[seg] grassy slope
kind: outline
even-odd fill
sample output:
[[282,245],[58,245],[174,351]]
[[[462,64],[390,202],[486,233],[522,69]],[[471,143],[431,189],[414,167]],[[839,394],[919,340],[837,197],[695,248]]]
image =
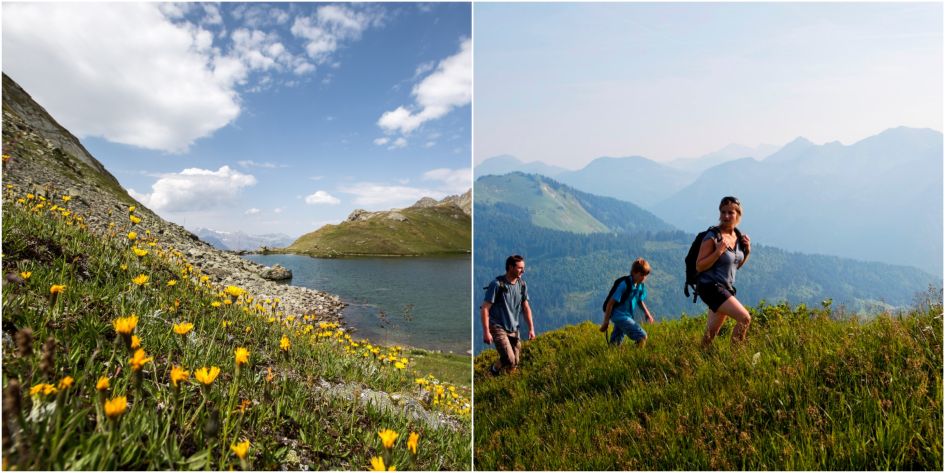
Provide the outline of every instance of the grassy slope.
[[[12,400],[11,382],[19,379],[20,409],[4,408],[4,464],[19,469],[124,469],[137,470],[261,468],[367,469],[372,456],[383,453],[377,432],[386,427],[401,433],[390,458],[401,469],[469,469],[469,415],[460,404],[470,391],[460,386],[457,398],[433,402],[435,386],[420,387],[414,380],[422,375],[409,359],[406,369],[398,369],[389,357],[398,350],[357,342],[303,314],[284,314],[269,301],[241,299],[235,304],[213,307],[213,302],[222,300],[218,288],[210,288],[171,252],[143,241],[146,228],[137,227],[139,247],[150,252],[141,258],[132,253],[127,218],[116,219],[116,226],[108,236],[90,233],[72,212],[51,209],[53,204],[69,207],[59,199],[42,203],[15,189],[4,188],[3,212],[3,270],[6,275],[31,272],[25,280],[5,282],[2,293],[4,332],[33,329],[32,356],[3,345],[3,382],[5,395]],[[432,427],[396,412],[364,405],[351,395],[333,396],[318,386],[321,381],[417,397],[427,409],[444,413],[459,422],[460,428]],[[139,388],[129,363],[130,353],[111,324],[114,319],[134,313],[140,317],[135,332],[151,360],[144,365]],[[119,422],[105,421],[96,383],[101,375],[111,378],[107,397],[126,396],[130,406]],[[67,376],[74,377],[74,385],[52,396],[29,396],[30,388],[45,383],[56,385]],[[205,391],[193,380],[197,367],[220,366],[221,376]],[[179,364],[192,374],[176,398],[169,381],[170,368]],[[56,342],[55,361],[47,373],[42,369],[42,344],[48,338]],[[228,447],[242,438],[252,442],[246,464],[240,463]],[[239,346],[250,350],[250,361],[239,376],[234,369],[234,350]],[[420,432],[420,448],[414,464],[405,447],[408,432]],[[172,324],[192,321],[194,328],[185,338],[172,332]],[[205,432],[212,412],[220,415],[216,438]],[[146,285],[136,286],[130,280],[141,273],[150,276]],[[52,300],[50,286],[64,283],[65,291]],[[292,343],[287,353],[279,348],[283,335]],[[9,429],[17,445],[11,449],[5,438]],[[245,413],[236,408],[244,399],[249,403]]]
[[456,207],[432,207],[430,208],[410,208],[399,211],[406,217],[408,221],[400,222],[385,218],[374,218],[366,221],[344,222],[338,225],[327,225],[320,229],[302,236],[285,250],[292,252],[319,256],[342,255],[409,255],[468,252],[471,248],[471,219]]
[[514,173],[501,176],[491,176],[479,180],[476,184],[476,204],[492,204],[498,202],[506,202],[529,210],[533,224],[539,227],[582,234],[608,231],[608,227],[596,219],[585,210],[579,201],[571,194],[557,191],[537,177]]
[[870,323],[830,320],[824,311],[768,305],[754,311],[754,323],[746,345],[733,347],[725,336],[732,326],[729,321],[709,354],[698,349],[705,318],[688,318],[646,326],[650,339],[645,349],[626,344],[619,348],[608,347],[597,327],[589,322],[545,334],[525,347],[521,371],[511,376],[496,378],[485,375],[486,367],[497,357],[494,349],[482,353],[476,360],[475,464],[477,469],[590,470],[839,470],[942,469],[942,310],[940,301],[902,317],[880,316]]

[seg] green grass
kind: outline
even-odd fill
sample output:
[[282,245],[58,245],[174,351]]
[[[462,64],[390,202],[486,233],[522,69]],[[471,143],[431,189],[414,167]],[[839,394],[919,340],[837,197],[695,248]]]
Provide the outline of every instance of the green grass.
[[471,360],[470,355],[458,354],[437,353],[419,349],[413,349],[409,353],[412,359],[414,371],[431,374],[438,379],[457,386],[471,387],[472,383],[471,368],[470,364]]
[[539,227],[584,234],[609,231],[608,227],[591,215],[571,193],[558,191],[539,179],[515,173],[501,176],[493,176],[477,183],[477,204],[493,204],[497,202],[506,202],[529,210],[533,224]]
[[699,343],[705,324],[704,316],[648,325],[649,341],[643,349],[627,342],[621,348],[609,347],[595,324],[588,322],[547,333],[525,345],[521,368],[517,374],[494,378],[485,373],[497,356],[493,349],[478,355],[475,364],[475,465],[477,469],[596,470],[942,470],[942,309],[939,292],[928,302],[903,315],[880,314],[870,322],[832,320],[829,309],[763,305],[752,309],[754,320],[746,344],[733,346],[728,338],[733,323],[729,321],[711,349],[703,353]]
[[468,253],[471,248],[471,219],[457,207],[431,207],[427,208],[409,208],[398,211],[408,220],[397,221],[379,216],[365,221],[346,222],[336,225],[327,225],[313,232],[303,235],[283,251],[319,256],[362,256],[369,255],[392,256],[405,256],[462,253]]
[[[376,455],[400,469],[470,469],[469,388],[427,378],[428,372],[416,370],[415,355],[353,339],[332,324],[319,320],[319,314],[285,314],[277,301],[227,296],[187,265],[179,253],[147,235],[147,228],[133,227],[138,235],[134,243],[126,235],[133,228],[124,214],[107,232],[90,231],[81,216],[57,207],[68,207],[57,190],[45,200],[5,187],[3,209],[3,330],[17,342],[3,347],[4,429],[3,468],[52,470],[319,469],[367,469]],[[425,409],[443,414],[453,425],[425,423],[399,411],[363,403],[355,396],[364,389],[415,397]],[[139,318],[134,332],[150,360],[136,373],[130,361],[133,352],[112,321],[133,314]],[[103,400],[125,397],[128,410],[112,418],[105,416]],[[219,366],[221,375],[207,387],[195,381],[197,368]],[[181,366],[191,374],[176,390],[168,377],[173,366]],[[384,449],[377,434],[386,428],[401,434],[392,449]],[[229,447],[245,439],[251,443],[246,459],[238,459]],[[233,355],[238,346],[249,350],[249,363],[237,369]],[[405,442],[412,431],[420,434],[418,455],[408,453]],[[184,336],[173,333],[174,324],[193,322],[194,328]],[[325,385],[348,387],[348,395],[333,394]],[[96,390],[100,376],[110,379],[107,391]],[[65,284],[64,292],[52,296],[51,286]],[[143,286],[131,282],[138,275],[149,276]],[[149,251],[137,257],[131,246]],[[35,393],[47,383],[49,394]],[[292,345],[282,350],[282,339]]]

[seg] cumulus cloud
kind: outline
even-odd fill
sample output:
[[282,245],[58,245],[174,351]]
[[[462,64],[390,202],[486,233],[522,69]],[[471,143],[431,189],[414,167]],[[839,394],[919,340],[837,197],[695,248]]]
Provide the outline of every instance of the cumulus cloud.
[[389,138],[385,137],[380,137],[382,138],[378,138],[373,141],[375,145],[381,146],[385,145],[390,141]]
[[394,149],[403,148],[407,146],[407,141],[406,139],[402,137],[398,137],[391,145],[388,149]]
[[[439,62],[435,70],[414,87],[411,93],[416,103],[410,106],[400,106],[383,114],[376,124],[386,132],[409,134],[424,123],[442,117],[455,108],[470,104],[472,89],[472,47],[470,38],[461,42],[460,52]],[[424,69],[422,64],[418,71]]]
[[432,181],[440,183],[440,188],[452,194],[457,194],[464,193],[472,187],[472,175],[471,168],[454,169],[440,168],[425,172],[421,178],[425,181]]
[[219,80],[208,66],[208,42],[213,38],[209,32],[190,24],[176,25],[161,10],[171,15],[183,15],[190,6],[143,3],[70,4],[9,3],[3,6],[3,70],[23,86],[62,124],[80,137],[100,136],[110,141],[172,152],[183,152],[195,141],[230,123],[240,114],[238,95]]
[[281,168],[285,168],[289,166],[282,164],[277,164],[269,162],[256,162],[252,160],[241,160],[237,162],[241,167],[246,168],[264,168],[268,169]]
[[305,50],[308,56],[318,64],[330,63],[333,53],[346,41],[358,40],[367,28],[380,25],[383,19],[381,15],[368,9],[355,6],[341,5],[324,5],[318,7],[313,15],[297,17],[290,30],[293,35],[306,40]]
[[152,210],[174,212],[205,210],[231,205],[242,189],[256,184],[256,177],[241,173],[232,169],[228,166],[222,166],[216,171],[194,168],[188,168],[178,173],[163,174],[152,186],[151,193],[145,194],[139,193],[132,189],[128,189],[130,195]]
[[335,205],[340,203],[339,199],[331,195],[325,191],[319,190],[312,194],[305,197],[305,203],[311,205],[326,204],[331,205]]
[[430,189],[365,182],[340,187],[339,191],[355,196],[354,203],[361,206],[377,208],[388,208],[403,205],[409,205],[424,197],[431,197],[440,199],[446,196],[445,192]]
[[261,211],[260,209],[256,208],[251,208],[244,211],[245,215],[255,215],[260,213]]

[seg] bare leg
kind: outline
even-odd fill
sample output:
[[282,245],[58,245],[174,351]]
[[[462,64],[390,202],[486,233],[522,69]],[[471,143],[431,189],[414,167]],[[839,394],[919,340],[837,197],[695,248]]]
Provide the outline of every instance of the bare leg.
[[737,324],[733,330],[731,338],[732,342],[742,342],[746,337],[751,321],[751,316],[747,310],[735,297],[731,297],[720,306],[719,311],[724,313],[736,320]]
[[702,340],[702,347],[707,348],[711,345],[714,339],[717,335],[726,318],[726,314],[722,312],[720,307],[719,313],[711,310],[708,311],[707,326],[706,331]]

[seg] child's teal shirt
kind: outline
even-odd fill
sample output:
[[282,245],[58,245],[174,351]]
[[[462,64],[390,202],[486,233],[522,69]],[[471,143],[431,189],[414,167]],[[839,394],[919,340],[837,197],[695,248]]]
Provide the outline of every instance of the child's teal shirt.
[[640,303],[647,297],[647,290],[644,283],[633,284],[631,280],[628,282],[632,285],[630,290],[626,297],[623,301],[623,295],[626,290],[628,281],[622,281],[615,291],[612,297],[615,302],[611,317],[612,320],[616,319],[625,318],[633,319],[634,314],[637,313]]

